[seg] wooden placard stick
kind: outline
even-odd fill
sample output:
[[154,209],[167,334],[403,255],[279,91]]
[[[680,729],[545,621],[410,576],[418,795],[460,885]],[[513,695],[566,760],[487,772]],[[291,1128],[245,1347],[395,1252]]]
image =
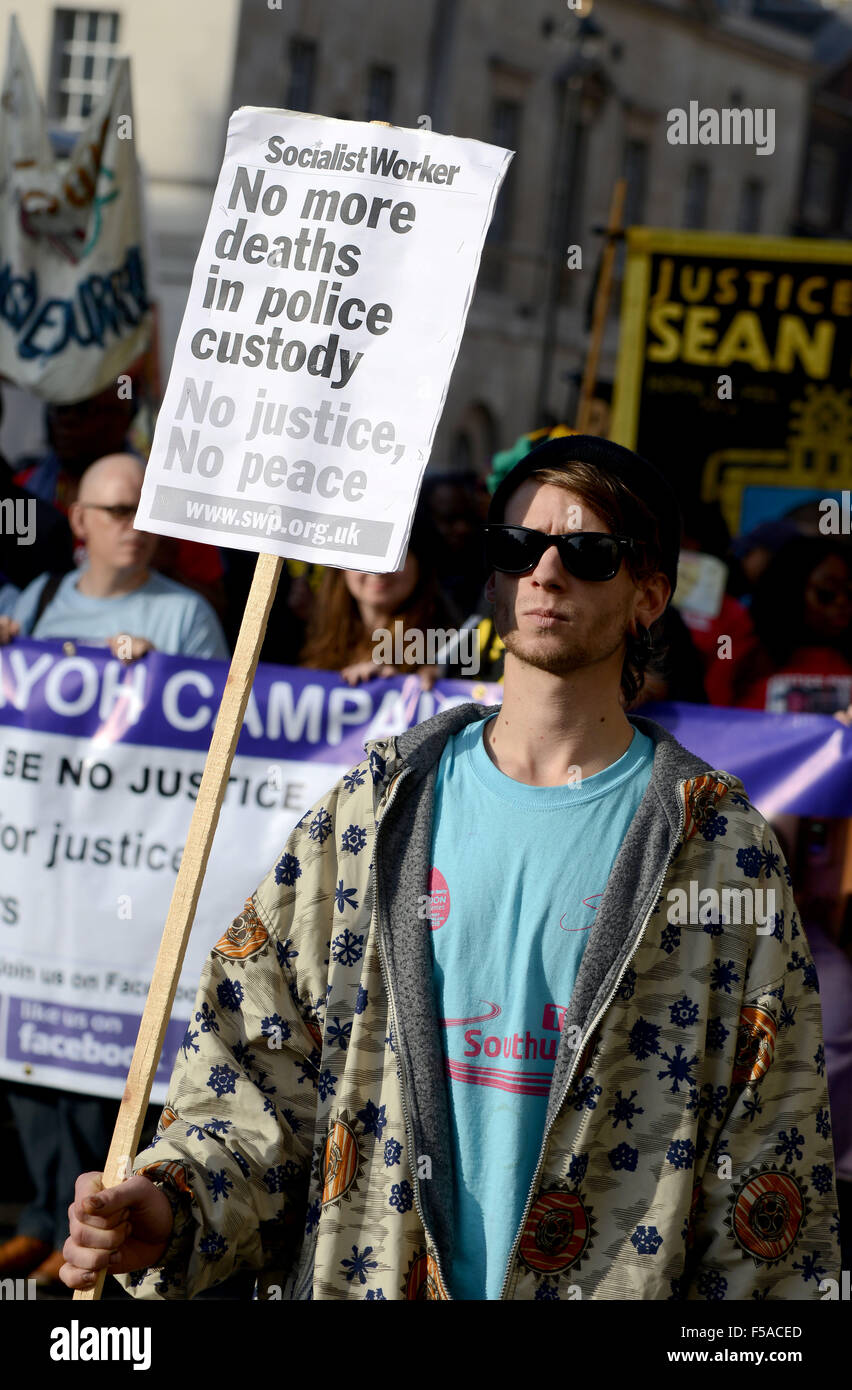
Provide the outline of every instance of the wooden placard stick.
[[614,185],[606,231],[607,240],[602,256],[601,269],[595,296],[592,327],[577,409],[576,427],[579,434],[587,433],[596,383],[599,358],[609,307],[616,249],[622,230],[622,219],[627,186],[627,179],[619,178]]
[[[186,949],[260,653],[284,561],[281,557],[262,552],[258,555],[252,583],[215,725],[175,885],[104,1170],[103,1186],[117,1185],[130,1173],[174,1001]],[[101,1297],[106,1271],[101,1269],[92,1288],[74,1291],[74,1300],[92,1300]]]

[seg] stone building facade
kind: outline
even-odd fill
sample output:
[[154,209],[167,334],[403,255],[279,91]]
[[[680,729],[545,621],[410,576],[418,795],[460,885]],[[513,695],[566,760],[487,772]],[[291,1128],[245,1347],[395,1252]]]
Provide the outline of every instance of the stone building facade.
[[[488,240],[466,331],[429,469],[483,468],[490,453],[552,415],[573,422],[577,384],[587,347],[589,311],[602,240],[593,230],[606,224],[614,180],[628,176],[628,222],[786,234],[794,217],[812,73],[810,41],[735,7],[678,0],[580,0],[576,7],[543,0],[439,0],[407,6],[392,0],[345,6],[317,0],[271,12],[255,0],[243,0],[231,104],[288,105],[356,119],[377,118],[412,127],[426,113],[436,130],[504,145],[516,151]],[[715,107],[772,107],[775,112],[775,152],[760,156],[753,147],[675,147],[667,142],[668,111],[692,102]],[[601,360],[603,395],[612,381],[617,338],[618,281]],[[579,245],[583,268],[567,269],[567,249]]]
[[[491,453],[552,416],[573,423],[577,386],[588,342],[590,308],[613,183],[621,173],[628,177],[627,222],[789,234],[796,222],[811,90],[816,74],[813,37],[761,18],[759,0],[494,0],[292,0],[278,6],[277,0],[89,0],[85,11],[58,11],[45,0],[29,0],[20,19],[41,84],[50,88],[54,120],[63,124],[57,93],[61,15],[115,16],[116,50],[131,55],[139,149],[146,183],[153,293],[158,302],[163,376],[167,373],[221,156],[229,111],[239,105],[284,106],[359,120],[380,119],[411,127],[427,114],[436,130],[507,146],[516,152],[489,234],[476,292],[429,469],[484,468]],[[762,157],[751,147],[673,146],[667,142],[668,111],[690,105],[774,108],[775,152]],[[619,274],[599,368],[603,398],[611,387],[617,341]],[[18,0],[0,0],[0,33]],[[580,247],[581,268],[567,269],[567,247]]]

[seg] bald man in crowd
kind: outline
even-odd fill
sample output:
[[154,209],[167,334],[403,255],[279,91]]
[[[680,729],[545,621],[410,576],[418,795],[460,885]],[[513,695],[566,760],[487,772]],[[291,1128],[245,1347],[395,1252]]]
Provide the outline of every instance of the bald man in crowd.
[[[118,658],[132,662],[153,649],[187,656],[229,659],[223,632],[212,606],[197,593],[149,568],[158,537],[133,529],[145,468],[133,454],[112,454],[94,462],[82,476],[77,497],[68,510],[74,536],[86,544],[87,564],[60,577],[42,574],[23,590],[16,602],[13,617],[0,617],[0,645],[10,642],[18,635],[76,640],[84,644],[107,645]],[[55,1283],[63,1259],[61,1249],[67,1234],[67,1214],[77,1173],[103,1165],[118,1106],[101,1098],[9,1082],[4,1088],[14,1117],[27,1171],[36,1193],[22,1213],[14,1237],[0,1245],[0,1278],[29,1275],[41,1287]]]
[[229,653],[219,621],[211,605],[197,593],[149,568],[158,537],[133,528],[144,475],[144,464],[131,454],[113,454],[95,461],[82,476],[76,501],[69,507],[69,520],[75,536],[86,545],[87,566],[64,575],[46,604],[41,603],[51,576],[41,575],[20,594],[11,618],[0,618],[0,645],[20,633],[40,638],[66,638],[97,645],[106,643],[117,657],[133,661],[152,649],[189,656],[229,659]]

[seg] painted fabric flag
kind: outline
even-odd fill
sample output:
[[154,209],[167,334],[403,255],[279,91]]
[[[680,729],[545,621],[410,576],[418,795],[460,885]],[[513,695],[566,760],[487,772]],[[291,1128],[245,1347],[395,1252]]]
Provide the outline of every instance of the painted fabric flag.
[[0,99],[0,376],[52,403],[69,403],[99,394],[143,352],[149,343],[150,321],[143,248],[139,172],[135,153],[129,60],[116,61],[103,96],[90,113],[66,162],[55,158],[27,53],[13,16],[10,25],[6,68]]

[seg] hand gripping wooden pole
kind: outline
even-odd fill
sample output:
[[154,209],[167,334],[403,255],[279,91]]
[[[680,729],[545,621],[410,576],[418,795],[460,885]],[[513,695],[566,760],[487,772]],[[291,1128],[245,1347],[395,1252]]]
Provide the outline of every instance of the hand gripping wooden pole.
[[607,238],[602,257],[600,274],[594,303],[592,329],[582,381],[575,425],[579,434],[587,433],[596,382],[599,357],[608,313],[617,243],[622,231],[622,219],[627,187],[627,179],[619,178],[614,185],[606,231]]
[[[103,1175],[103,1186],[112,1187],[128,1176],[136,1150],[171,1011],[204,876],[269,617],[283,565],[282,558],[266,553],[258,554],[253,580],[217,717],[171,901]],[[92,1288],[74,1291],[75,1300],[99,1299],[107,1272],[101,1269]]]

